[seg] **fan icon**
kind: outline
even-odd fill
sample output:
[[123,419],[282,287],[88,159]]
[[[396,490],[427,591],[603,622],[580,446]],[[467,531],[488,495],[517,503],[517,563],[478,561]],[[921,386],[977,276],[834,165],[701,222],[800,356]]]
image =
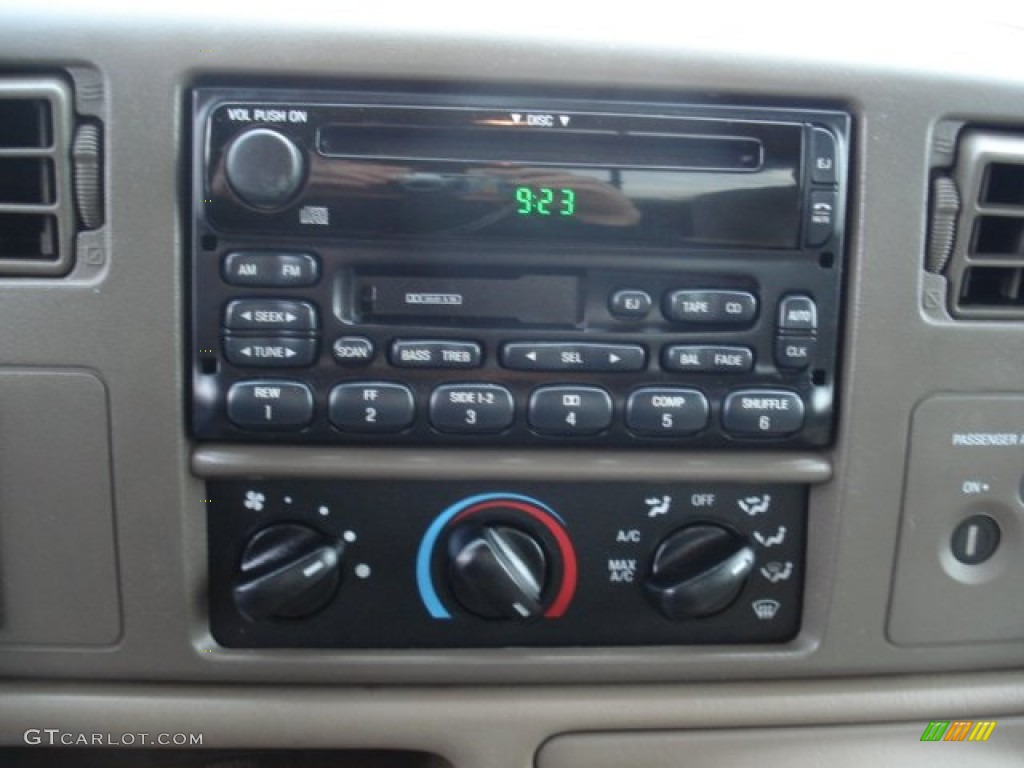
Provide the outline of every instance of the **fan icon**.
[[262,511],[264,507],[265,494],[250,490],[245,493],[244,506],[248,509],[255,511]]

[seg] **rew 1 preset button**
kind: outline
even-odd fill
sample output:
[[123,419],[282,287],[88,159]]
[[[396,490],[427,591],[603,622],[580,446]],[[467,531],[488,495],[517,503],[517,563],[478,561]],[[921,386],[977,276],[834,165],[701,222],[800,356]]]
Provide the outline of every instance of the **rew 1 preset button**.
[[754,360],[753,352],[750,348],[734,346],[710,345],[675,345],[664,348],[662,355],[662,365],[665,370],[675,372],[718,373],[741,373],[749,371],[753,368]]
[[510,426],[514,420],[515,410],[513,396],[508,389],[494,384],[469,383],[438,386],[433,392],[430,401],[430,422],[438,431],[452,433],[488,433],[499,432]]
[[646,365],[646,350],[640,345],[626,344],[536,342],[514,342],[503,345],[501,353],[501,362],[504,367],[517,370],[564,371],[579,371],[626,372],[643,370]]
[[718,290],[704,289],[702,290],[678,290],[670,292],[665,298],[664,313],[667,320],[675,322],[708,325],[747,325],[753,323],[757,313],[757,298],[747,291]]
[[299,429],[309,424],[313,416],[314,402],[312,392],[307,385],[297,382],[270,380],[237,382],[230,387],[227,396],[227,415],[229,420],[237,426],[248,429]]
[[239,331],[283,331],[312,332],[317,329],[317,312],[315,306],[309,302],[281,299],[239,299],[231,302],[226,306],[224,324],[228,330]]
[[315,256],[308,253],[284,252],[238,251],[227,254],[224,261],[222,273],[223,278],[228,284],[245,286],[288,288],[314,285],[319,279],[319,266]]
[[391,344],[390,361],[393,366],[408,368],[459,369],[479,367],[482,363],[482,349],[480,343],[465,341],[430,340],[396,340]]
[[329,400],[329,419],[334,426],[341,430],[368,433],[389,433],[400,432],[412,424],[415,416],[415,404],[412,391],[404,385],[387,382],[348,382],[332,388]]
[[596,434],[608,428],[612,424],[613,404],[607,392],[600,388],[579,386],[549,386],[535,390],[529,401],[528,420],[531,427],[539,433],[549,435],[579,436]]
[[630,394],[626,409],[626,423],[631,432],[642,435],[671,437],[693,434],[700,431],[706,427],[709,419],[709,406],[706,397],[698,390],[682,388],[642,388]]
[[315,361],[317,350],[317,343],[315,338],[307,338],[236,336],[226,336],[224,340],[225,356],[230,363],[237,366],[262,367],[301,367],[310,365]]
[[801,398],[796,394],[787,390],[764,389],[750,389],[732,392],[726,398],[723,406],[722,421],[725,431],[735,435],[772,437],[786,435],[799,431],[803,426],[805,409]]

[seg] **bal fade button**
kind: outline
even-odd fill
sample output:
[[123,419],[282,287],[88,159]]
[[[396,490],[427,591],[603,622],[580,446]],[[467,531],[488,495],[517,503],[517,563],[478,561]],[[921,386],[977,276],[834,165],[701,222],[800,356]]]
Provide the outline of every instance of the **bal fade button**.
[[725,430],[733,435],[771,437],[787,435],[798,431],[803,427],[805,411],[801,397],[788,390],[762,389],[736,390],[728,395],[723,406],[722,422]]

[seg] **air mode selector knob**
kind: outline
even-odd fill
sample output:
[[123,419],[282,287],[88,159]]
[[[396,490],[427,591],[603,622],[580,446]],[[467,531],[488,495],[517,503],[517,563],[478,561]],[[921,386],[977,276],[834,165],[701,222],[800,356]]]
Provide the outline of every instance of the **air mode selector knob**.
[[327,536],[307,526],[295,524],[276,524],[260,530],[251,537],[243,552],[233,595],[238,610],[252,621],[273,618],[298,618],[310,615],[322,609],[333,597],[341,578],[340,568],[344,545],[342,541]]
[[540,617],[544,611],[543,596],[548,577],[548,559],[540,542],[531,535],[517,528],[500,524],[484,524],[464,523],[453,530],[448,539],[449,584],[455,598],[465,610],[481,618],[524,622]]
[[723,611],[738,597],[754,565],[755,555],[752,546],[744,537],[725,527],[709,523],[692,524],[673,533],[663,540],[656,551],[650,572],[643,585],[646,595],[660,613],[670,620],[677,621],[707,617]]
[[225,175],[232,190],[242,201],[256,208],[271,210],[282,207],[292,199],[304,182],[305,170],[305,158],[303,153],[293,141],[278,131],[266,128],[252,128],[242,133],[233,140],[227,151],[224,167]]

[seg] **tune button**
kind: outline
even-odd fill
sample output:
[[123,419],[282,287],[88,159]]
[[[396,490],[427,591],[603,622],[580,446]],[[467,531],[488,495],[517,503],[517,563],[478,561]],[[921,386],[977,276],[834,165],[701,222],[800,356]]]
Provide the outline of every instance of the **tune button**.
[[438,431],[452,433],[488,433],[499,432],[509,427],[514,420],[515,410],[513,396],[509,390],[498,385],[482,383],[441,385],[433,391],[430,401],[430,422]]
[[412,424],[415,417],[415,403],[412,391],[404,385],[388,382],[349,382],[334,387],[329,397],[329,418],[332,424],[340,430],[365,433],[393,433],[402,431]]
[[600,388],[580,386],[549,386],[535,390],[529,401],[528,419],[531,427],[539,433],[547,435],[577,436],[597,434],[611,426],[613,414],[613,403],[607,392]]
[[315,338],[310,338],[267,336],[225,336],[224,341],[224,349],[227,360],[233,365],[247,367],[280,368],[309,366],[315,361],[317,352],[317,342]]

